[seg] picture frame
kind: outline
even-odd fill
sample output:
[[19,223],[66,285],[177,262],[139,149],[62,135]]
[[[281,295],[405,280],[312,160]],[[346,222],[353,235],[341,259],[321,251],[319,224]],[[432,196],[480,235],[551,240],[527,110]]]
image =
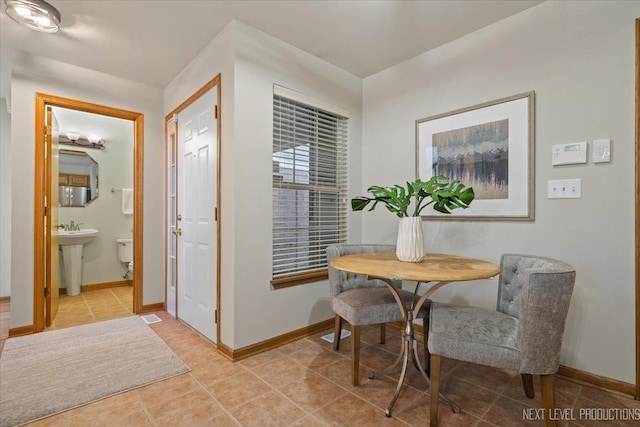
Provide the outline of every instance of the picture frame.
[[468,209],[457,209],[448,214],[432,211],[422,217],[439,220],[534,221],[534,199],[535,93],[531,91],[524,93],[421,119],[416,120],[416,173],[418,178],[426,181],[434,175],[443,175],[474,188],[475,198]]

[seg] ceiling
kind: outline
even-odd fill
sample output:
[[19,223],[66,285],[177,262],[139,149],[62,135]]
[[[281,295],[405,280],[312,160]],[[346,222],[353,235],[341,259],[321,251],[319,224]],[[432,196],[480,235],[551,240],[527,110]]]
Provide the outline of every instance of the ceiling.
[[0,62],[3,79],[2,95],[6,95],[10,63],[5,56],[15,50],[60,61],[161,88],[166,87],[230,21],[236,18],[360,77],[365,77],[536,5],[542,1],[475,0],[421,1],[350,1],[302,0],[232,1],[192,0],[172,1],[102,0],[82,1],[48,0],[62,14],[61,31],[54,34],[39,33],[20,26],[6,16],[3,3],[0,19]]

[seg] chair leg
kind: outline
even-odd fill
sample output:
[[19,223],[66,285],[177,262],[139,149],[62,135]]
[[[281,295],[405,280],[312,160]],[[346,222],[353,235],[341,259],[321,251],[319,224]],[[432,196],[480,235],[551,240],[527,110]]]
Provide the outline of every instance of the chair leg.
[[385,344],[386,340],[386,325],[385,323],[381,323],[380,326],[380,344]]
[[545,411],[545,422],[547,427],[555,427],[557,424],[555,419],[552,419],[552,412],[555,408],[554,395],[554,375],[541,375],[542,396],[543,404]]
[[530,374],[523,374],[525,373],[521,374],[522,382],[525,394],[527,397],[532,399],[536,396],[535,395],[533,380],[533,376]]
[[338,315],[336,313],[334,323],[334,336],[333,349],[337,351],[338,349],[339,351],[340,340],[342,325],[342,318]]
[[430,379],[430,427],[437,427],[438,410],[439,402],[440,374],[440,367],[441,359],[439,355],[431,354],[430,357],[431,374]]
[[430,354],[428,348],[428,338],[429,324],[429,320],[426,316],[423,320],[423,327],[424,349],[424,369],[427,376],[430,376]]
[[358,326],[351,325],[351,329],[352,351],[352,382],[353,386],[359,386],[359,367],[360,345],[360,334],[361,328]]

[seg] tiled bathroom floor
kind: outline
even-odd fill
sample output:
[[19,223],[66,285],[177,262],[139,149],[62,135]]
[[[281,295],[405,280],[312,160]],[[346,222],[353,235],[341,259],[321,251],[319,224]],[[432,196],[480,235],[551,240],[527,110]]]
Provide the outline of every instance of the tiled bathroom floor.
[[133,314],[133,299],[131,286],[85,291],[79,295],[71,297],[64,294],[59,296],[59,307],[57,315],[51,327],[45,330],[60,329],[100,321],[129,316]]
[[[392,418],[385,418],[384,411],[394,392],[398,374],[369,380],[366,375],[368,371],[382,368],[394,361],[400,344],[400,329],[388,328],[386,345],[377,344],[378,328],[362,327],[361,386],[353,387],[350,383],[350,347],[348,338],[343,343],[339,352],[332,351],[331,344],[319,338],[329,330],[232,364],[219,354],[213,345],[184,324],[162,311],[155,312],[163,321],[150,326],[193,371],[189,373],[115,396],[29,424],[33,426],[287,426],[429,426],[429,391],[413,367],[409,367],[407,382],[394,409]],[[440,426],[544,426],[542,421],[525,421],[522,415],[541,407],[539,382],[536,378],[536,398],[532,400],[524,397],[519,374],[450,360],[444,360],[442,368],[442,390],[462,407],[462,414],[454,414],[442,402],[440,409]],[[559,426],[638,426],[638,421],[596,421],[580,419],[580,408],[626,408],[640,412],[640,403],[629,398],[557,378],[556,383],[556,404],[577,419],[571,422],[560,422]],[[72,317],[84,323],[105,315],[102,304],[85,295],[85,305],[91,308],[90,316],[75,313]],[[115,293],[100,292],[115,308],[123,298]]]

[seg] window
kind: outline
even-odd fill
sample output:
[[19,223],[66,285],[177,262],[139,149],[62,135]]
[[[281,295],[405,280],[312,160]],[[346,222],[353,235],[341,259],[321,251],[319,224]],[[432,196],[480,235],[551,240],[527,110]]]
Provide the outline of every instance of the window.
[[273,256],[273,279],[271,283],[277,288],[327,278],[326,249],[328,245],[347,242],[347,202],[346,197],[347,177],[346,173],[348,113],[341,115],[299,101],[303,95],[299,95],[297,100],[281,95],[282,91],[289,95],[288,90],[275,86],[273,106],[273,238],[272,242]]

